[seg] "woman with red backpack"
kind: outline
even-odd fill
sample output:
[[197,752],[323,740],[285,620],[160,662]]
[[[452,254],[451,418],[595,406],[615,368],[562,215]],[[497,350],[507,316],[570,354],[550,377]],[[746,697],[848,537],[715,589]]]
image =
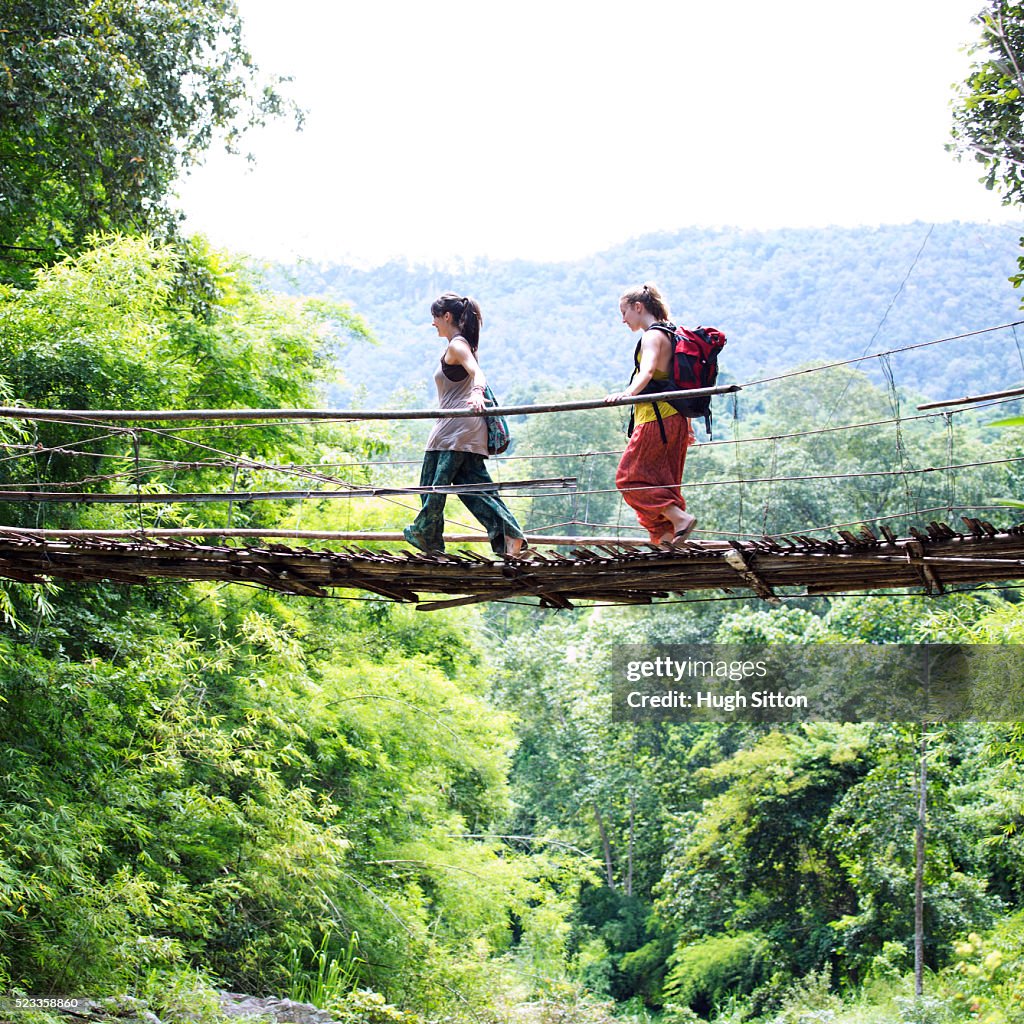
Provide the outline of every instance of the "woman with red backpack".
[[[669,403],[652,401],[634,405],[630,437],[616,472],[616,486],[654,543],[671,545],[685,540],[696,527],[697,520],[688,510],[680,489],[687,449],[695,440],[689,418],[682,415]],[[633,331],[643,332],[634,356],[635,368],[629,385],[624,391],[606,396],[608,402],[645,393],[659,387],[655,382],[668,380],[675,349],[670,314],[667,304],[656,287],[648,283],[625,291],[620,300],[621,320]]]

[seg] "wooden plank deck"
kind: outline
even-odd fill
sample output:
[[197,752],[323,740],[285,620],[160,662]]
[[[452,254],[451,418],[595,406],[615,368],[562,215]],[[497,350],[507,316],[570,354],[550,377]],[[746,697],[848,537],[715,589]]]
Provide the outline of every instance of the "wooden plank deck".
[[865,529],[824,539],[800,535],[738,542],[696,540],[669,552],[648,544],[584,540],[542,553],[532,548],[521,558],[497,558],[462,549],[431,556],[405,548],[376,551],[350,545],[332,551],[274,543],[240,546],[169,539],[117,539],[87,535],[57,538],[0,527],[0,577],[30,584],[50,580],[139,584],[156,580],[205,580],[249,583],[292,594],[321,597],[337,590],[358,590],[417,605],[423,609],[526,597],[548,607],[571,608],[578,602],[644,604],[693,591],[715,591],[776,601],[785,596],[847,593],[870,589],[909,588],[936,595],[952,585],[1024,579],[1024,524],[1000,530],[985,520],[964,518],[965,533],[936,521],[901,538],[886,529],[880,537]]

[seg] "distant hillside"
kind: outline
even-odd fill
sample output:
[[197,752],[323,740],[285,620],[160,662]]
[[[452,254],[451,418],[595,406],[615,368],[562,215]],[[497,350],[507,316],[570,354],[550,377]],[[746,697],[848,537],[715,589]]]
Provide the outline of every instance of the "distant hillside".
[[[396,262],[368,270],[308,263],[273,269],[270,283],[282,290],[347,300],[365,317],[382,343],[379,348],[358,347],[344,355],[345,388],[332,395],[332,401],[387,405],[397,390],[410,388],[417,403],[428,404],[433,396],[427,384],[441,349],[430,323],[429,304],[447,288],[477,297],[486,316],[480,358],[503,400],[526,399],[539,387],[592,386],[595,396],[624,383],[629,376],[632,338],[620,321],[617,302],[623,287],[649,279],[660,284],[679,322],[718,325],[730,338],[721,364],[725,378],[742,382],[806,363],[836,360],[972,331],[1018,319],[1021,298],[1006,280],[1015,270],[1023,225],[999,226],[957,223],[915,224],[875,228],[756,231],[695,229],[644,236],[576,262],[482,261],[454,273]],[[934,398],[1008,387],[1024,379],[1024,360],[1010,330],[965,343],[935,347],[891,360],[898,385]],[[879,374],[876,360],[864,368]]]

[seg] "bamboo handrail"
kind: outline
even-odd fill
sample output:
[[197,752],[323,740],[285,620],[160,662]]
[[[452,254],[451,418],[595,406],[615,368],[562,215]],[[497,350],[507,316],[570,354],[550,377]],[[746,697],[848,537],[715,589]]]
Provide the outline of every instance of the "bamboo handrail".
[[457,495],[487,493],[496,490],[521,490],[533,487],[572,492],[578,487],[578,479],[574,477],[560,477],[483,483],[416,486],[372,486],[352,485],[340,490],[304,489],[283,489],[263,491],[187,492],[118,492],[20,491],[0,489],[0,503],[48,502],[52,503],[133,504],[159,504],[239,501],[340,499],[440,493]]
[[[258,539],[275,538],[299,540],[312,540],[407,543],[401,531],[341,531],[258,528],[183,528],[55,529],[0,526],[0,538],[15,538],[22,536],[35,539],[54,540],[98,539],[147,541],[157,539],[185,539],[190,537],[217,539]],[[607,536],[557,535],[530,535],[526,538],[531,546],[647,545],[651,545],[648,539]],[[446,544],[489,543],[485,533],[454,533],[445,535]],[[715,542],[713,546],[729,546],[724,542]]]
[[484,415],[518,416],[550,412],[583,410],[731,393],[742,390],[741,385],[731,384],[639,396],[634,396],[607,401],[603,398],[546,404],[490,407],[482,414],[472,409],[430,409],[356,410],[316,409],[207,409],[183,410],[54,410],[0,405],[0,418],[16,419],[91,422],[151,422],[247,420],[327,420],[342,421],[440,419],[468,417]]
[[1024,395],[1024,386],[1013,389],[974,396],[967,396],[957,399],[946,400],[921,404],[916,407],[919,411],[938,408],[969,404],[996,399],[1020,396]]

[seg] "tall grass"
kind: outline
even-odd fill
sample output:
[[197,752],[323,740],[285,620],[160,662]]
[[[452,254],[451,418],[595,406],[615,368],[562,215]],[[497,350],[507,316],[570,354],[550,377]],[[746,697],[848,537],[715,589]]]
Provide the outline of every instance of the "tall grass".
[[301,1002],[309,1003],[321,1009],[330,1009],[343,1001],[346,995],[354,991],[358,984],[360,976],[360,967],[366,962],[359,954],[359,934],[353,930],[347,942],[339,945],[336,952],[333,945],[334,934],[328,931],[323,936],[318,946],[312,950],[312,957],[308,967],[303,964],[302,950],[296,946],[291,946],[289,954],[289,998]]

